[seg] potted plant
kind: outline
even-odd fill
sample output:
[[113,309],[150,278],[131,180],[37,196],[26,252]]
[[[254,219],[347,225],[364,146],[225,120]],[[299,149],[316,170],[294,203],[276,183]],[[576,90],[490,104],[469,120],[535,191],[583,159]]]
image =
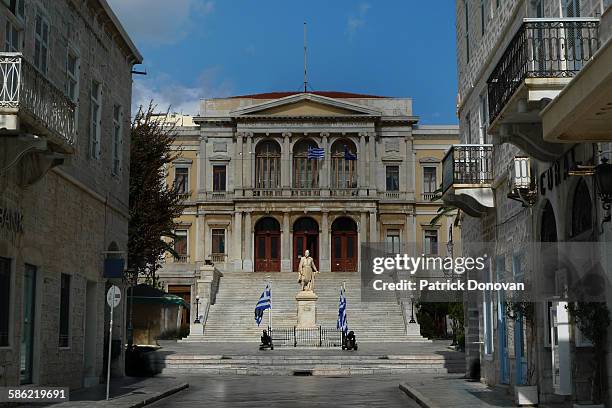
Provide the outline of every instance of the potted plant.
[[[538,388],[535,376],[536,371],[534,358],[535,354],[535,307],[533,302],[520,301],[510,297],[506,302],[506,315],[515,322],[519,319],[523,318],[526,326],[527,337],[526,340],[527,348],[526,352],[527,370],[524,384],[515,384],[514,389],[515,401],[518,406],[528,405],[537,405],[539,401]],[[521,364],[518,360],[515,364]]]
[[607,329],[610,324],[610,318],[609,311],[605,303],[601,302],[577,302],[568,304],[567,309],[575,324],[586,338],[593,344],[593,376],[591,379],[591,399],[592,403],[586,405],[582,404],[574,404],[574,407],[579,407],[583,408],[588,407],[604,407],[603,401],[606,399],[606,383],[607,379],[605,350],[607,334]]

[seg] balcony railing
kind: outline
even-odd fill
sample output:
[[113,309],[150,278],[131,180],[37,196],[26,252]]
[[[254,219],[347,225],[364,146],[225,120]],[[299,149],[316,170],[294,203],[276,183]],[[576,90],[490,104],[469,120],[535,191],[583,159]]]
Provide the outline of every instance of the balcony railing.
[[599,47],[598,29],[600,23],[595,19],[576,18],[560,19],[535,19],[531,18],[525,20],[507,47],[487,81],[488,87],[489,122],[493,122],[526,78],[563,78],[575,76],[586,62],[590,60]]
[[360,191],[356,188],[333,188],[331,189],[330,190],[330,196],[340,196],[345,197],[358,196]]
[[277,189],[254,189],[253,192],[253,196],[264,197],[275,197],[282,196],[282,189],[275,188]]
[[69,146],[74,147],[76,139],[75,118],[75,105],[64,93],[54,85],[25,59],[20,53],[11,53],[1,52],[0,57],[0,75],[1,79],[0,100],[0,114],[17,114],[41,133],[47,132]]
[[220,263],[224,263],[225,261],[226,255],[222,253],[212,253],[210,256],[210,260],[211,260],[213,264]]
[[432,192],[424,192],[423,194],[422,192],[422,197],[423,201],[432,201],[437,195],[436,193]]
[[177,263],[189,263],[189,256],[185,254],[179,254],[179,256],[174,258],[174,262]]
[[481,145],[455,145],[448,151],[443,160],[443,191],[445,192],[453,185],[462,185],[465,187],[475,187],[492,184],[494,178],[493,165],[493,145],[487,144]]
[[321,196],[320,189],[307,189],[293,188],[291,192],[292,197],[293,196]]

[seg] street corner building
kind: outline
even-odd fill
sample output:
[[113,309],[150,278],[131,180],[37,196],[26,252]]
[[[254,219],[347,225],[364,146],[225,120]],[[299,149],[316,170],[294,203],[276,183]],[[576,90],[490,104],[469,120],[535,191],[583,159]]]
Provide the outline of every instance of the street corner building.
[[166,120],[176,123],[177,138],[175,148],[181,152],[168,169],[168,184],[174,184],[184,196],[185,209],[179,220],[174,247],[179,257],[169,257],[158,275],[168,292],[178,294],[191,302],[192,322],[197,318],[203,325],[192,326],[191,338],[199,334],[203,341],[260,340],[249,305],[259,297],[268,275],[271,282],[276,326],[295,326],[295,294],[299,287],[296,272],[301,258],[308,249],[320,273],[316,279],[316,292],[320,299],[317,311],[317,325],[336,327],[338,295],[342,281],[346,284],[351,328],[364,340],[421,338],[417,325],[409,326],[410,306],[383,303],[368,309],[360,302],[360,244],[368,242],[386,242],[399,252],[401,243],[417,243],[418,250],[430,254],[445,253],[453,220],[451,215],[430,226],[442,202],[433,199],[441,177],[443,155],[457,140],[458,126],[419,126],[409,98],[394,98],[342,92],[277,92],[201,100],[200,116],[171,115]]
[[[458,76],[458,110],[461,144],[452,147],[443,160],[443,201],[462,210],[467,216],[463,219],[461,233],[464,256],[489,254],[490,263],[480,281],[520,281],[545,288],[524,313],[508,313],[508,295],[501,291],[483,291],[466,297],[466,357],[470,375],[491,385],[507,385],[509,392],[531,392],[530,403],[569,405],[594,401],[599,390],[603,390],[603,402],[610,403],[610,339],[604,346],[606,357],[600,359],[607,368],[607,374],[598,388],[596,370],[597,348],[581,331],[571,313],[571,306],[589,305],[589,297],[577,299],[570,295],[575,289],[570,265],[577,260],[575,255],[561,249],[584,245],[585,253],[593,253],[589,262],[601,264],[609,277],[612,232],[610,221],[610,167],[605,162],[611,156],[612,126],[612,40],[612,9],[609,1],[547,0],[524,1],[456,0],[456,25]],[[595,301],[609,308],[611,295],[609,286],[599,285],[604,297]],[[537,249],[546,248],[559,248],[550,257]]]
[[[0,2],[0,82],[2,86],[0,93],[0,385],[39,384],[77,388],[98,384],[103,374],[104,345],[108,338],[109,313],[105,293],[110,281],[104,273],[105,257],[124,257],[128,236],[129,126],[132,80],[130,71],[142,58],[105,0],[69,1],[38,1],[12,0]],[[122,346],[125,330],[124,314],[120,306],[115,315],[113,374],[123,374]]]

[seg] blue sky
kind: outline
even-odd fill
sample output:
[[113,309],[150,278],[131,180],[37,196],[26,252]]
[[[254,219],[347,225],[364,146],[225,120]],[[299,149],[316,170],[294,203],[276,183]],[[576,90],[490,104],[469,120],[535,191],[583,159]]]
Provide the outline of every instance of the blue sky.
[[457,124],[455,113],[456,96],[455,7],[453,0],[422,1],[410,0],[334,0],[283,1],[279,0],[108,0],[144,57],[144,64],[136,69],[146,69],[148,76],[134,76],[134,103],[140,104],[152,99],[163,109],[170,104],[173,110],[193,114],[197,113],[199,98],[276,91],[297,91],[303,86],[303,21],[308,23],[308,58],[309,82],[311,90],[331,90],[413,98],[414,110],[424,124]]

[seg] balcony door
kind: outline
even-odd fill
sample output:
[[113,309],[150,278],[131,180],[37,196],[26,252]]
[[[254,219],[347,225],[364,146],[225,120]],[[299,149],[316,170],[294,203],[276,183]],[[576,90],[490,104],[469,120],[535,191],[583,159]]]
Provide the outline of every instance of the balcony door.
[[280,272],[280,225],[277,220],[271,217],[265,217],[258,221],[255,227],[255,272]]
[[310,250],[310,255],[313,259],[316,267],[320,270],[319,257],[319,227],[316,221],[309,217],[304,217],[299,219],[294,223],[293,234],[293,270],[298,271],[300,259],[304,255],[306,250]]

